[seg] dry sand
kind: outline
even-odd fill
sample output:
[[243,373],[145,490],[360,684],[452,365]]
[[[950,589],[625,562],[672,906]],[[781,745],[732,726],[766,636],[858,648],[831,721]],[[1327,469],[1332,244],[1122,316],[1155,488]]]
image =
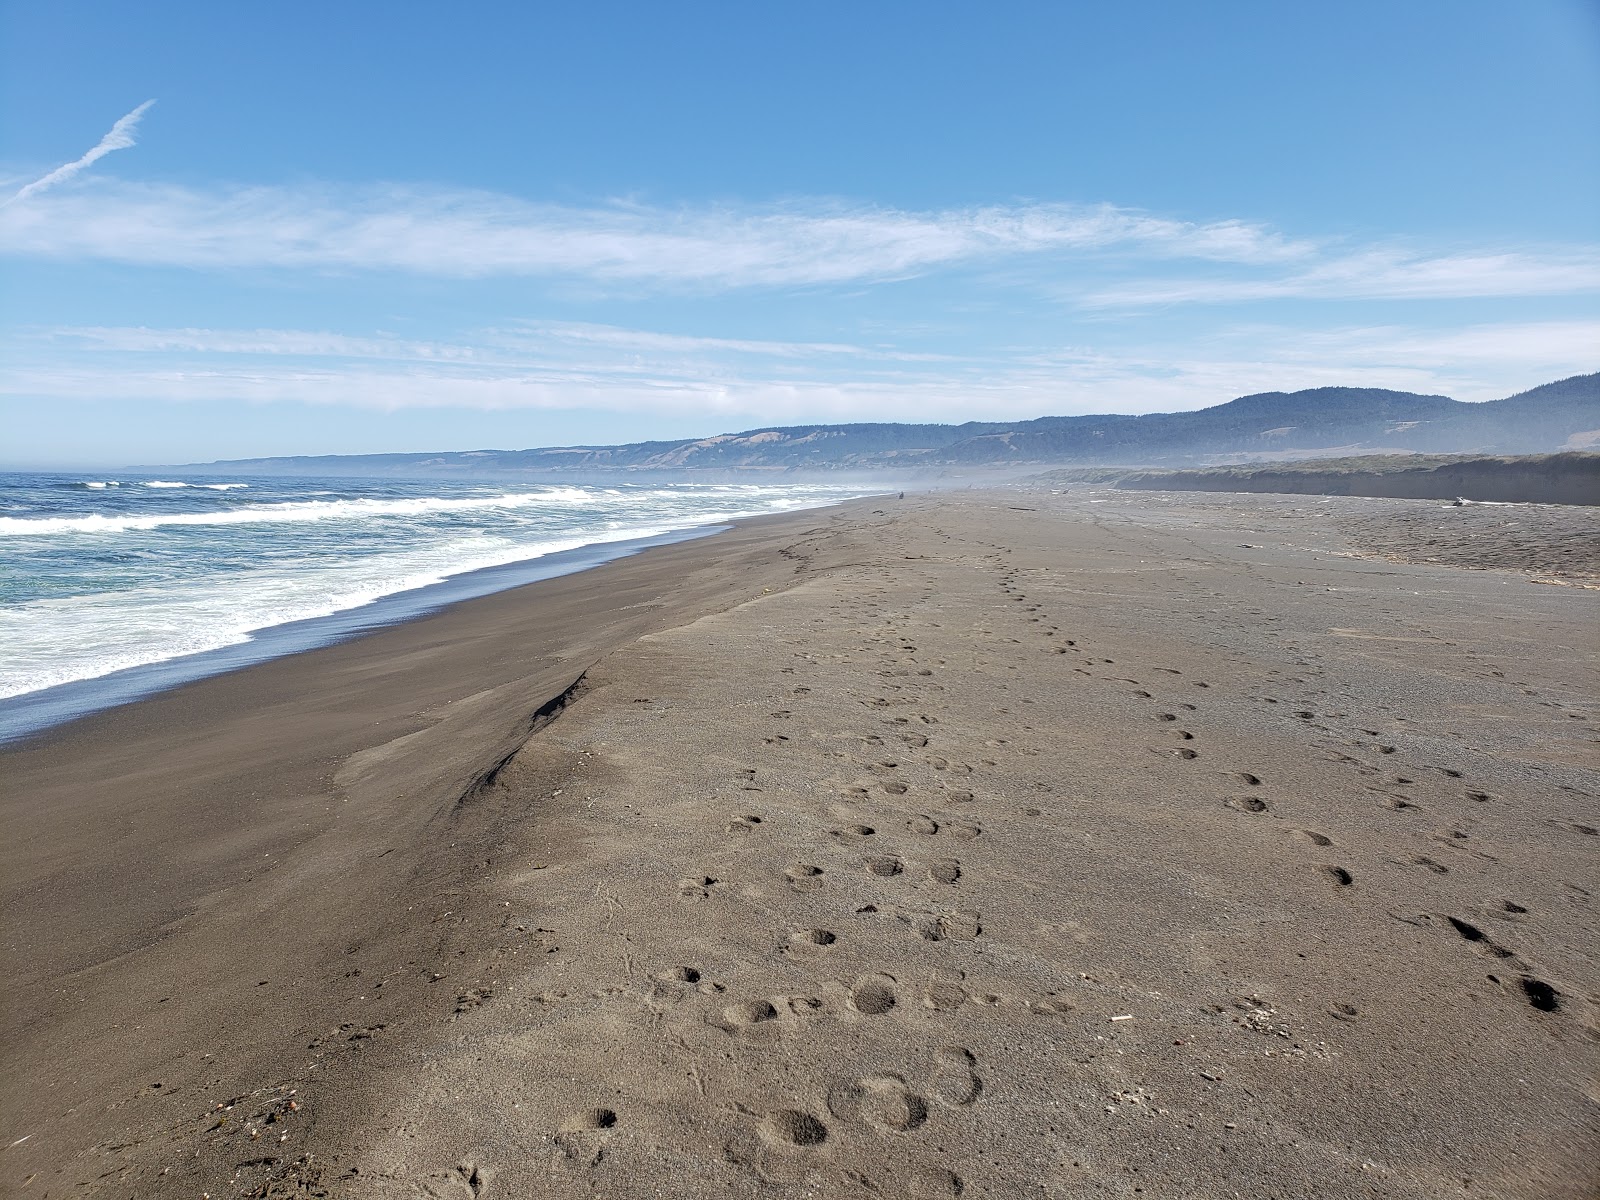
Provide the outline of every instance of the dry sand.
[[1540,556],[1483,570],[1381,560],[1455,538],[1435,502],[1015,490],[857,504],[778,520],[484,599],[352,642],[194,684],[4,753],[5,1098],[0,1183],[6,1195],[579,1197],[1592,1196],[1597,1180],[1596,593],[1534,583]]

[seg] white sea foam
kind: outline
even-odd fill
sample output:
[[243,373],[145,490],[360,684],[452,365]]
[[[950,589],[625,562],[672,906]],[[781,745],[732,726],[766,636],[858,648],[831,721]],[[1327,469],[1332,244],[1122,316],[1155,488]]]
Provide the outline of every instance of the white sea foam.
[[[756,514],[831,503],[850,488],[747,485],[740,487],[616,488],[542,487],[491,494],[360,497],[241,504],[208,512],[98,514],[0,519],[0,549],[19,570],[59,571],[62,563],[84,563],[86,589],[73,596],[45,588],[0,606],[0,698],[248,642],[261,630],[359,608],[387,596],[429,586],[454,576],[589,545],[651,536]],[[197,526],[167,544],[140,538],[144,530]],[[143,507],[165,507],[170,502],[150,496]]]
[[0,518],[0,537],[52,536],[66,534],[107,534],[181,526],[210,526],[289,522],[308,522],[389,517],[421,517],[438,514],[536,507],[542,505],[570,507],[593,498],[588,492],[577,488],[559,488],[533,493],[510,493],[486,497],[425,497],[398,499],[358,499],[327,501],[297,501],[251,505],[217,511],[131,515],[86,514],[68,517]]
[[389,595],[432,585],[458,574],[540,557],[581,546],[659,534],[664,528],[636,528],[522,544],[486,537],[463,538],[414,551],[313,569],[297,566],[247,571],[187,586],[181,593],[160,587],[43,601],[0,609],[0,643],[8,647],[0,674],[0,698],[250,641],[252,633],[278,625],[326,616],[362,606]]

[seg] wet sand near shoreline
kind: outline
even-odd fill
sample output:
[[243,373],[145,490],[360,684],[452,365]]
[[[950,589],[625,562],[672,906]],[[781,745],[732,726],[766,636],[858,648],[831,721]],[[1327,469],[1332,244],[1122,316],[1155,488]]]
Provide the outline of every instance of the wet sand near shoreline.
[[1588,1196],[1596,1185],[1596,885],[1600,819],[1594,591],[1530,584],[1537,572],[1381,561],[1340,528],[1351,513],[1402,528],[1432,502],[1016,490],[867,502],[779,519],[459,606],[410,625],[180,689],[0,754],[5,783],[6,1101],[0,1183],[6,1194],[342,1196]]

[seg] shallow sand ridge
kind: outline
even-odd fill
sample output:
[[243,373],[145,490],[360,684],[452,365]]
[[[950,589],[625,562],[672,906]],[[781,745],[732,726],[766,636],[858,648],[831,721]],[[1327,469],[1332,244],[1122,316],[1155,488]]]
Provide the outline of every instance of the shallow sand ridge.
[[[244,1094],[212,1095],[200,1070],[184,1095],[116,1104],[147,1122],[114,1186],[146,1194],[566,1196],[1582,1196],[1594,1187],[1596,749],[1593,591],[1529,585],[1527,575],[1353,559],[1328,516],[1303,500],[1004,493],[887,501],[785,524],[769,548],[776,574],[751,560],[741,604],[650,633],[596,660],[504,753],[486,753],[417,836],[458,849],[437,861],[410,843],[404,937],[343,930],[342,968],[282,1034]],[[333,783],[354,797],[390,791],[416,766],[405,734],[340,760]],[[452,727],[467,760],[473,721]]]

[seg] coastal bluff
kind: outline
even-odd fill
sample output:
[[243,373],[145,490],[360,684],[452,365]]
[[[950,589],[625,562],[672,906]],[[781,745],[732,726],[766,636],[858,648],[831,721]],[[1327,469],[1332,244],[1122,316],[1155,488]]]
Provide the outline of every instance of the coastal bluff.
[[1600,505],[1600,453],[1573,452],[1550,455],[1470,458],[1439,462],[1401,456],[1348,458],[1334,461],[1223,467],[1197,471],[1132,472],[1117,480],[1116,486],[1123,489],[1246,492],[1423,499],[1463,499],[1480,502]]

